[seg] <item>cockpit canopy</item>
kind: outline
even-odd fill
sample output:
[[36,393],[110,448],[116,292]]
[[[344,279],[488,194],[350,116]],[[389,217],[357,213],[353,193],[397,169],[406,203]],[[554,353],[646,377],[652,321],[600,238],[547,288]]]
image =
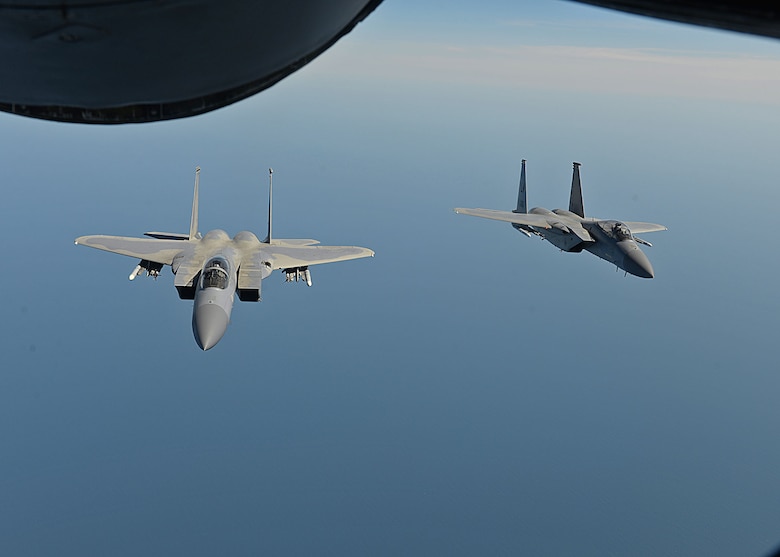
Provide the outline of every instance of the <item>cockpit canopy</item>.
[[617,222],[613,227],[613,231],[619,240],[627,240],[633,238],[629,229],[625,224],[621,222]]
[[619,221],[600,221],[598,224],[603,231],[610,237],[618,241],[629,240],[633,238],[632,234],[627,225]]
[[229,264],[224,258],[218,257],[213,258],[206,264],[202,279],[202,288],[211,288],[226,289],[229,281],[228,278]]

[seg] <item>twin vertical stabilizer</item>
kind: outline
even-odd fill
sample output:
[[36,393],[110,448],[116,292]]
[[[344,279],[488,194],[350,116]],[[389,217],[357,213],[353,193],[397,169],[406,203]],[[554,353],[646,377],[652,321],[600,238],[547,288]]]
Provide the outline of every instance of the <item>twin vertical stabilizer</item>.
[[[199,239],[198,226],[199,198],[199,185],[200,167],[198,166],[196,170],[194,190],[190,228],[188,236],[189,240]],[[270,244],[272,239],[272,213],[273,177],[273,169],[269,168],[269,190],[268,213],[267,235],[263,242]],[[185,239],[183,234],[179,234],[177,239]],[[158,235],[154,237],[162,237],[160,233],[148,233]],[[170,234],[163,235],[167,238],[171,236]]]
[[189,240],[197,239],[198,235],[198,214],[199,192],[198,193],[199,185],[200,166],[199,165],[196,169],[195,183],[191,217],[191,221],[189,233]]
[[273,169],[269,167],[269,191],[268,212],[267,235],[263,242],[270,244],[272,241],[272,203],[273,181]]
[[[579,168],[581,163],[573,162],[573,173],[570,196],[569,211],[576,214],[584,219],[584,209]],[[511,212],[516,213],[520,213],[524,214],[528,212],[527,202],[526,179],[526,159],[521,160],[521,171],[516,209]]]
[[573,166],[573,173],[569,207],[569,211],[578,215],[584,219],[584,211],[581,186],[580,175],[579,171],[580,163],[574,161]]
[[527,205],[526,182],[526,161],[524,158],[521,163],[521,174],[520,178],[517,205],[516,209],[512,212],[517,213],[527,213]]

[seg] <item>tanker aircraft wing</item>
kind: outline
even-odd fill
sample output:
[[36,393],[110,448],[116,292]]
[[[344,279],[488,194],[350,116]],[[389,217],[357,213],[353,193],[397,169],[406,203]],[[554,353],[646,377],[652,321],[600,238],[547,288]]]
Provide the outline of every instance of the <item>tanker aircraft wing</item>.
[[[382,0],[341,0],[315,1],[266,0],[130,1],[101,0],[22,0],[0,4],[0,111],[41,119],[88,124],[142,123],[194,116],[226,106],[265,90],[318,57],[371,13]],[[209,40],[190,40],[205,36]]]

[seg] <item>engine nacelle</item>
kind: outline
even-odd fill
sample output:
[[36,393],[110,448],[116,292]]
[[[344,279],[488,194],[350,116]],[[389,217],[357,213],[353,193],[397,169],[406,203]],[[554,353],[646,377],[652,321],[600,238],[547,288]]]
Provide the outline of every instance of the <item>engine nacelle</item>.
[[236,292],[240,300],[246,302],[257,302],[261,301],[261,290],[262,280],[269,276],[273,270],[271,264],[265,260],[261,262],[247,262],[240,267],[238,273],[237,288]]
[[261,301],[261,282],[250,288],[237,288],[236,293],[239,299],[244,302],[257,302]]

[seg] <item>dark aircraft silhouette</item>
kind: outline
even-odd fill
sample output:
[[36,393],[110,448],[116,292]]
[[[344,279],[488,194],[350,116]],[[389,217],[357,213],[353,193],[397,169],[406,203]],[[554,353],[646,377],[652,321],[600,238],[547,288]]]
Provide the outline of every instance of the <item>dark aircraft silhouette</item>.
[[0,110],[30,117],[77,123],[140,123],[193,116],[231,104],[266,89],[317,57],[372,12],[382,0],[58,0],[15,0],[11,2],[0,0]]
[[[108,124],[152,122],[198,115],[228,105],[266,89],[310,62],[370,14],[383,0],[59,0],[0,0],[0,111],[41,119],[79,123]],[[753,0],[678,0],[577,0],[584,3],[676,21],[780,38],[780,15],[773,2]]]
[[649,260],[637,244],[652,246],[649,242],[640,238],[634,234],[666,230],[665,226],[652,223],[623,221],[585,217],[579,168],[581,164],[574,161],[569,208],[549,210],[538,206],[528,210],[526,187],[526,161],[522,160],[517,206],[512,212],[478,208],[456,208],[455,213],[511,223],[514,228],[528,237],[536,235],[565,252],[577,253],[587,251],[632,275],[644,278],[654,278],[654,270]]

